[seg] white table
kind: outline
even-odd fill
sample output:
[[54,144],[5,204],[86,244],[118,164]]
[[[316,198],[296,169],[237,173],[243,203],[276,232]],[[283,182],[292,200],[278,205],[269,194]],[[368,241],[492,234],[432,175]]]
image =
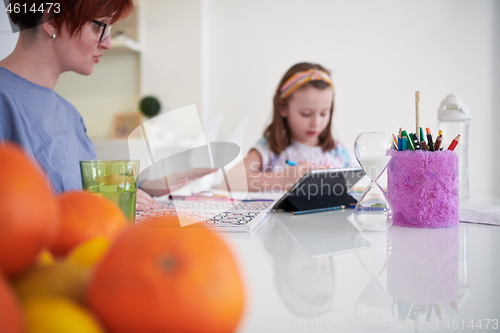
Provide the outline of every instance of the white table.
[[361,332],[380,330],[386,332],[459,332],[463,331],[488,332],[500,331],[500,227],[461,223],[455,227],[436,229],[417,229],[392,226],[388,232],[358,232],[348,219],[353,210],[346,210],[297,216],[286,213],[272,213],[255,232],[244,235],[224,234],[239,263],[246,288],[246,312],[237,332],[319,332],[338,331]]

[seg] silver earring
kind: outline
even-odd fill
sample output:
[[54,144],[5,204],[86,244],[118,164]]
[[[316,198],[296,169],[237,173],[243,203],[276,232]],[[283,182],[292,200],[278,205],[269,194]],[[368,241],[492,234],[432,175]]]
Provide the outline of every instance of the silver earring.
[[54,34],[49,38],[54,39],[56,38],[56,34]]

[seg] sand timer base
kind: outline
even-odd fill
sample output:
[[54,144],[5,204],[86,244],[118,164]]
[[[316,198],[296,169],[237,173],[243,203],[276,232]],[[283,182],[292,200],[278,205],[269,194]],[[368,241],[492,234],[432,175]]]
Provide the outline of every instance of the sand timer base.
[[383,231],[388,229],[392,224],[392,212],[387,199],[385,192],[376,181],[371,181],[368,187],[359,200],[354,211],[354,217],[357,224],[361,229],[369,231]]

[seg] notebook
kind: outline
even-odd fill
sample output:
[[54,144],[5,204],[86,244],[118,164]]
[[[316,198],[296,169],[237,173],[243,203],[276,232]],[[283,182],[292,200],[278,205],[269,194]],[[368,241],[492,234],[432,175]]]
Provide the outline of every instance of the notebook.
[[142,211],[137,212],[135,222],[139,223],[150,217],[167,216],[173,216],[177,215],[182,225],[185,220],[190,224],[194,221],[219,230],[235,232],[249,232],[258,226],[266,217],[277,200],[267,199],[233,200],[225,198],[208,198],[187,196],[183,198],[181,197],[172,198],[167,201],[162,201],[162,208],[154,210]]

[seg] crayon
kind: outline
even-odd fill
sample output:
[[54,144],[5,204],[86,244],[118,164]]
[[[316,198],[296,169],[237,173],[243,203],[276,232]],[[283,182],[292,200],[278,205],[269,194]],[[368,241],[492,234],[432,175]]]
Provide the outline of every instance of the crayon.
[[413,141],[411,137],[408,137],[407,140],[407,150],[415,150],[413,145]]
[[460,136],[460,134],[456,136],[452,141],[448,148],[448,150],[449,150],[453,151],[456,147],[459,142]]
[[424,141],[425,139],[424,132],[422,127],[420,127],[420,132],[419,141]]
[[420,144],[422,150],[428,151],[428,149],[427,145],[425,141],[421,141]]
[[418,139],[417,134],[413,133],[411,133],[410,136],[412,137],[414,146],[416,151],[421,149],[420,143]]
[[403,130],[402,133],[402,137],[405,138],[405,137],[408,139],[407,144],[407,148],[405,149],[414,150],[415,150],[415,147],[413,145],[413,141],[411,137],[408,134],[406,130]]
[[286,164],[290,165],[291,166],[296,166],[299,164],[295,162],[290,160],[286,160]]
[[434,148],[435,151],[438,151],[441,145],[442,141],[442,134],[439,134],[437,138],[436,139],[435,145]]
[[431,128],[426,128],[427,137],[428,143],[428,147],[430,151],[434,151],[434,145],[431,132],[430,129]]
[[404,150],[408,150],[408,138],[406,137],[402,137],[402,148],[403,152]]
[[398,140],[395,134],[392,133],[394,144],[396,150],[398,150]]

